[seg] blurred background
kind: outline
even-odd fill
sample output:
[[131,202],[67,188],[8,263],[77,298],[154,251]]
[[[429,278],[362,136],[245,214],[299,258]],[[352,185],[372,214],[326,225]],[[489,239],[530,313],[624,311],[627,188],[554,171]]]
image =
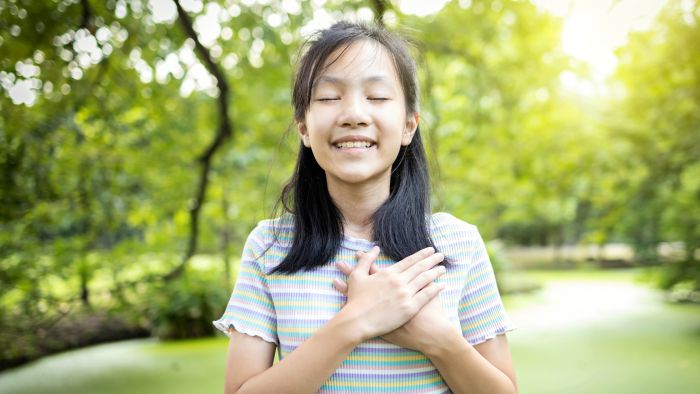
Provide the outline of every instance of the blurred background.
[[0,393],[222,393],[227,339],[214,331],[211,321],[221,316],[233,286],[245,237],[258,221],[269,216],[282,184],[290,176],[298,141],[292,125],[291,81],[300,46],[310,34],[340,19],[379,22],[412,38],[420,67],[422,130],[432,164],[434,211],[446,211],[477,226],[486,239],[507,310],[519,328],[509,335],[521,393],[688,393],[700,390],[700,6],[698,0],[462,0],[458,1],[140,0],[0,0],[0,231]]

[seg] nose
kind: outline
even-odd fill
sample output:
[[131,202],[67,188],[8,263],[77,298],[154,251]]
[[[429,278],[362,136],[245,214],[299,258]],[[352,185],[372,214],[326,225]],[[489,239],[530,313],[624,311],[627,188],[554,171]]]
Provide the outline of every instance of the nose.
[[363,94],[352,94],[346,95],[346,99],[343,102],[343,106],[342,113],[338,120],[339,124],[343,127],[357,128],[358,127],[367,127],[371,122],[371,118],[368,111],[366,99]]

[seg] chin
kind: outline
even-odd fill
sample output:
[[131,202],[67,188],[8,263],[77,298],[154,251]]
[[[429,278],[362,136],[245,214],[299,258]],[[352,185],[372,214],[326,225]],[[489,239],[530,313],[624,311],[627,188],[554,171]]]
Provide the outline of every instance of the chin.
[[365,183],[369,181],[375,181],[379,179],[379,174],[375,174],[367,172],[355,172],[351,173],[347,173],[337,174],[336,177],[339,181],[350,184],[360,184]]

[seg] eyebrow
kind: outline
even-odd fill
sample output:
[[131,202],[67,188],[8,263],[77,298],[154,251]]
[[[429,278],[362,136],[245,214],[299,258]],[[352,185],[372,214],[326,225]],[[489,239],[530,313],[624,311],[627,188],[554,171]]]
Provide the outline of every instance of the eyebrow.
[[[383,75],[374,75],[362,79],[361,82],[364,84],[371,83],[375,83],[379,82],[393,87],[391,79]],[[314,86],[323,83],[329,83],[335,85],[346,85],[345,80],[337,77],[324,75],[319,77],[314,84]]]

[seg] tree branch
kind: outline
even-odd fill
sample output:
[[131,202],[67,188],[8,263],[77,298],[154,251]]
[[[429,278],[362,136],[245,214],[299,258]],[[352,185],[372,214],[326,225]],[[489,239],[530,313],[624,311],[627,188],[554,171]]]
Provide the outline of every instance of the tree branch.
[[95,28],[92,22],[92,12],[88,0],[81,0],[82,12],[81,19],[80,28],[84,28],[88,30],[93,34],[95,33]]
[[217,150],[229,139],[233,137],[233,129],[228,109],[230,90],[223,72],[219,66],[214,62],[209,51],[200,41],[195,31],[190,17],[180,4],[179,0],[175,0],[179,21],[187,36],[195,42],[195,49],[201,61],[216,80],[219,92],[218,101],[219,123],[217,132],[212,142],[198,158],[197,160],[201,166],[199,180],[195,194],[194,201],[189,208],[190,218],[190,233],[187,248],[179,265],[163,277],[167,281],[177,278],[183,273],[187,263],[196,251],[199,231],[199,217],[201,208],[205,201],[212,159]]

